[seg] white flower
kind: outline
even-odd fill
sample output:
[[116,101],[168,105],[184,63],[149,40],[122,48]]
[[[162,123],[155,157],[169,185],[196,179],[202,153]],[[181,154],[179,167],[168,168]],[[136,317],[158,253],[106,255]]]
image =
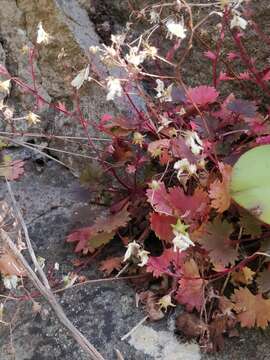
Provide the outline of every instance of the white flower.
[[187,174],[190,176],[196,174],[197,168],[198,167],[194,164],[190,164],[188,160],[189,159],[184,158],[184,159],[176,161],[174,164],[174,169],[178,171],[177,173],[177,177],[179,180],[182,174]]
[[162,129],[163,131],[163,128],[168,126],[172,121],[168,118],[162,115],[160,115],[160,123],[161,125],[159,126],[157,131],[160,132]]
[[55,271],[59,271],[59,264],[57,261],[54,265],[54,269]]
[[186,32],[187,30],[184,26],[184,25],[183,21],[179,22],[175,22],[175,21],[171,19],[167,21],[166,25],[168,32],[168,36],[171,40],[172,39],[174,35],[179,38],[183,40],[186,36]]
[[156,97],[158,97],[158,98],[162,96],[163,92],[164,92],[165,86],[163,81],[159,79],[156,80],[157,86],[158,87],[154,88],[157,92],[158,93]]
[[72,81],[71,84],[74,87],[78,90],[83,85],[84,81],[88,79],[89,73],[89,64],[88,66],[80,71]]
[[232,20],[231,19],[230,28],[232,29],[236,27],[238,27],[242,29],[243,30],[245,30],[248,24],[248,22],[243,18],[239,15],[235,13]]
[[131,47],[129,52],[130,53],[126,55],[125,58],[127,61],[129,63],[135,66],[137,66],[141,64],[145,59],[147,55],[145,51],[139,51],[138,47]]
[[66,51],[65,50],[63,46],[57,56],[58,60],[60,60],[66,57],[67,55]]
[[90,45],[89,50],[91,54],[95,54],[99,52],[100,50],[101,49],[97,46],[91,46]]
[[148,261],[148,255],[150,254],[149,252],[144,250],[143,248],[141,251],[140,249],[137,255],[140,260],[140,264],[139,262],[138,266],[142,267],[146,265]]
[[149,187],[153,190],[158,190],[160,187],[160,183],[156,180],[152,180],[152,181],[149,185]]
[[176,231],[173,231],[175,235],[174,239],[172,240],[174,248],[173,250],[176,252],[177,251],[181,252],[184,251],[191,246],[195,246],[195,245],[191,240],[188,234],[189,233],[184,234]]
[[122,34],[114,35],[112,33],[111,37],[111,41],[115,44],[119,46],[123,45],[125,40],[126,35],[124,34]]
[[0,82],[0,92],[2,92],[6,94],[9,94],[10,90],[10,82],[12,81],[8,80],[4,80],[6,81]]
[[175,307],[176,305],[172,303],[171,295],[167,294],[169,295],[166,295],[161,298],[160,299],[157,304],[161,306],[160,307],[161,310],[164,309],[166,313],[168,307],[170,306]]
[[160,15],[156,11],[152,9],[149,14],[150,16],[150,24],[154,24],[159,23],[160,19]]
[[44,29],[42,25],[42,22],[39,22],[37,29],[37,43],[39,44],[44,43],[45,45],[49,44],[52,39],[52,36],[47,33]]
[[64,287],[67,288],[72,287],[78,278],[78,275],[74,273],[68,273],[68,275],[66,275],[63,277]]
[[10,120],[13,118],[14,111],[15,110],[9,107],[6,107],[3,111],[3,112],[5,119]]
[[[46,259],[40,256],[37,256],[37,261],[39,265],[41,268],[42,270],[45,266]],[[37,268],[35,266],[35,272],[37,272]]]
[[10,290],[11,289],[16,289],[18,282],[18,277],[15,275],[11,275],[9,276],[1,276],[3,277],[3,281],[5,288]]
[[156,55],[158,54],[158,50],[157,48],[153,46],[149,46],[147,43],[145,46],[144,52],[146,57],[147,56],[151,58],[151,59],[155,59]]
[[114,100],[115,96],[120,97],[122,94],[122,88],[120,80],[116,78],[112,77],[108,77],[107,80],[107,91],[108,89],[107,98],[106,96],[107,101]]
[[144,140],[144,138],[145,136],[138,132],[135,132],[133,135],[133,144],[140,145],[138,146],[142,147]]
[[125,262],[131,258],[132,256],[137,257],[138,254],[140,249],[140,245],[136,243],[135,239],[134,241],[128,244],[126,252],[124,256],[124,258],[123,262]]
[[187,131],[185,137],[185,142],[187,146],[189,146],[193,154],[198,155],[200,154],[203,149],[203,145],[202,141],[199,137],[197,133],[193,131]]
[[172,91],[173,84],[170,84],[165,90],[165,86],[163,81],[159,79],[156,80],[157,86],[157,87],[153,89],[155,89],[157,93],[156,98],[159,98],[161,102],[167,102],[172,101],[171,95]]
[[235,9],[236,9],[242,4],[244,0],[220,0],[221,6],[223,9],[225,6],[229,6]]
[[41,121],[40,118],[41,117],[36,114],[32,112],[29,112],[27,116],[26,115],[26,119],[29,125],[35,125]]

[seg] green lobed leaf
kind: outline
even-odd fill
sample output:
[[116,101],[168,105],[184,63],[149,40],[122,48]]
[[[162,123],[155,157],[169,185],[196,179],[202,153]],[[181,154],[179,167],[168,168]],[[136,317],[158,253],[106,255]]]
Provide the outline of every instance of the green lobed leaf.
[[231,196],[239,205],[246,209],[263,222],[270,224],[270,145],[263,145],[251,149],[241,156],[234,166],[232,176],[230,187]]

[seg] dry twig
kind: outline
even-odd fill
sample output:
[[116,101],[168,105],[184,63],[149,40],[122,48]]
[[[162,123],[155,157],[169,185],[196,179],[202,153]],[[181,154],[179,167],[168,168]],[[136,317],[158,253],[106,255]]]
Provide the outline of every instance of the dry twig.
[[50,288],[48,281],[45,274],[40,266],[37,261],[28,233],[28,231],[16,201],[9,183],[7,182],[8,190],[12,199],[13,205],[16,211],[18,217],[22,226],[25,236],[26,243],[33,262],[37,270],[39,275],[43,282],[40,280],[26,260],[10,237],[7,232],[0,228],[0,234],[3,241],[10,249],[13,254],[16,258],[24,267],[29,278],[37,289],[44,297],[52,307],[61,323],[63,324],[80,346],[88,355],[90,359],[97,360],[105,360],[103,357],[95,348],[75,326],[71,322],[67,317],[63,309],[57,301],[53,293]]

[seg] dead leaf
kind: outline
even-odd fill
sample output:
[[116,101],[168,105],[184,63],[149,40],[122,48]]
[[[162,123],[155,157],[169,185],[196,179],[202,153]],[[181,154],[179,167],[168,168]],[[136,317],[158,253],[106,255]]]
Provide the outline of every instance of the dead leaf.
[[158,297],[151,291],[146,291],[139,294],[138,293],[139,299],[145,306],[145,309],[150,319],[150,320],[155,321],[162,319],[164,316],[164,314],[160,308],[160,307],[157,301],[158,299]]
[[107,276],[111,275],[114,270],[120,271],[119,270],[121,269],[122,265],[121,265],[123,258],[124,257],[111,257],[113,258],[109,258],[101,262],[99,269],[104,272]]
[[239,225],[243,228],[243,232],[244,234],[251,235],[252,238],[255,238],[260,236],[262,232],[261,225],[262,225],[260,221],[249,212],[244,210],[245,209],[240,209],[240,214]]
[[191,311],[195,308],[199,312],[203,305],[205,300],[204,291],[207,284],[206,280],[201,279],[198,267],[194,259],[190,259],[190,260],[186,262],[181,266],[181,270],[183,274],[182,278],[179,281],[179,288],[175,297],[178,302],[186,306],[187,311]]
[[212,351],[214,351],[214,352],[223,350],[224,346],[224,339],[223,334],[226,332],[227,318],[226,316],[216,317],[209,325],[209,328],[210,338],[212,345]]
[[230,207],[231,200],[230,191],[230,182],[232,170],[232,167],[229,165],[221,163],[219,163],[219,168],[222,175],[222,181],[219,180],[215,180],[210,186],[210,188],[209,195],[212,200],[211,202],[211,206],[217,210],[217,212],[222,213]]
[[2,253],[0,257],[0,272],[4,275],[8,275],[25,276],[25,271],[24,267],[20,264],[13,254],[6,248],[4,248]]
[[270,291],[270,270],[268,265],[268,268],[264,269],[263,271],[259,273],[257,278],[256,281],[258,285],[260,292],[265,293]]
[[256,326],[265,329],[270,321],[270,299],[264,299],[261,294],[253,295],[247,287],[243,288],[235,289],[234,293],[231,298],[231,299],[234,304],[234,310],[237,314],[237,318],[243,328],[244,327],[250,328]]
[[176,329],[181,332],[186,336],[188,337],[197,338],[204,334],[204,333],[208,331],[208,327],[197,315],[185,312],[181,314],[176,318]]
[[242,269],[238,271],[234,271],[231,276],[231,280],[233,284],[238,285],[248,285],[252,283],[253,279],[253,277],[257,274],[248,267],[243,267]]
[[32,308],[33,313],[36,314],[41,312],[42,308],[41,304],[39,302],[33,301]]
[[76,242],[78,243],[75,249],[75,252],[83,251],[84,253],[88,252],[92,252],[99,247],[106,244],[111,240],[112,240],[118,228],[122,227],[126,225],[130,219],[130,213],[127,211],[128,203],[122,210],[114,214],[104,214],[97,218],[92,226],[91,226],[76,230],[67,236],[66,242]]
[[230,239],[230,236],[234,229],[232,225],[226,221],[222,221],[216,218],[213,223],[208,223],[202,226],[198,232],[191,233],[191,239],[200,243],[204,249],[209,252],[209,256],[214,265],[218,267],[225,267],[230,264],[234,264],[238,257],[238,253],[236,249],[233,245]]
[[24,161],[20,160],[12,160],[10,156],[7,155],[3,157],[3,162],[0,166],[0,176],[6,177],[9,180],[16,180],[20,178],[20,177],[24,172]]

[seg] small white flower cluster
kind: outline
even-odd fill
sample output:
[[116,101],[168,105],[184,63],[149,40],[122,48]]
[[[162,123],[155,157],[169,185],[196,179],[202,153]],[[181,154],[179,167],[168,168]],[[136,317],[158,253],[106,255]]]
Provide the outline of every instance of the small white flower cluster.
[[166,27],[168,32],[167,35],[167,37],[171,39],[175,36],[180,39],[185,39],[187,30],[184,25],[184,21],[177,22],[172,19],[169,19],[166,23]]
[[143,249],[140,244],[136,243],[135,239],[134,241],[128,244],[126,252],[124,256],[124,258],[123,262],[125,262],[128,260],[137,259],[140,261],[138,265],[138,266],[142,267],[146,265],[148,261],[148,258],[149,252]]
[[153,89],[155,89],[157,93],[156,98],[157,98],[162,102],[168,102],[172,101],[171,93],[172,93],[173,84],[171,84],[166,88],[165,89],[165,85],[163,81],[159,79],[156,80],[157,86],[157,87]]
[[190,164],[190,161],[189,163],[188,159],[184,158],[184,159],[176,161],[174,164],[174,169],[177,170],[177,177],[180,182],[183,175],[185,175],[189,177],[195,175],[197,171],[197,166],[194,164]]
[[53,37],[46,32],[43,27],[42,22],[39,22],[38,26],[37,27],[37,44],[45,43],[43,44],[47,45],[52,41]]
[[19,279],[18,276],[14,275],[9,275],[3,276],[2,274],[3,283],[5,287],[5,288],[10,290],[12,289],[16,289],[18,284]]
[[114,100],[115,97],[120,97],[122,94],[122,88],[120,80],[111,76],[106,79],[107,81],[106,87],[107,89],[107,95],[106,99],[107,101]]
[[239,28],[243,30],[245,30],[248,24],[248,21],[243,18],[239,10],[237,10],[239,7],[243,2],[243,0],[230,0],[228,4],[232,7],[232,11],[233,17],[230,23],[230,27],[231,29],[235,28]]
[[[121,67],[126,70],[128,74],[132,73],[132,68],[136,72],[138,72],[139,66],[144,62],[147,57],[154,59],[157,54],[158,50],[154,47],[146,44],[141,47],[141,45],[137,46],[129,47],[129,52],[123,58],[121,55],[121,47],[125,42],[126,34],[121,34],[117,35],[111,35],[112,44],[109,46],[103,44],[102,47],[95,46],[91,46],[89,50],[91,54],[95,54],[100,53],[101,60],[108,66],[114,66]],[[122,97],[122,90],[121,81],[125,81],[120,79],[111,76],[106,79],[107,101],[113,100],[117,97]],[[88,77],[88,72],[86,75],[86,69],[83,69],[72,82],[72,85],[79,88],[86,79],[90,80],[91,78]]]
[[160,310],[164,310],[166,312],[168,309],[168,307],[175,307],[176,305],[172,303],[172,299],[170,294],[166,294],[168,295],[165,295],[159,300],[157,304],[160,306]]
[[195,246],[195,245],[190,238],[188,233],[187,230],[188,226],[187,226],[181,222],[182,221],[178,219],[176,225],[173,225],[173,232],[175,236],[172,242],[173,242],[174,249],[175,253],[177,251],[181,252],[186,250],[191,246]]
[[152,9],[149,14],[150,18],[149,22],[151,23],[149,24],[156,24],[160,22],[160,16],[157,11],[156,11],[153,9]]
[[[196,175],[198,168],[204,168],[205,164],[204,160],[203,159],[199,160],[198,164],[191,164],[187,158],[186,158],[179,160],[174,163],[174,169],[177,170],[177,177],[180,182],[182,182],[184,176],[184,180],[188,179],[188,178],[193,176]],[[185,134],[185,142],[186,144],[194,155],[198,155],[202,152],[203,148],[203,144],[197,133],[194,131],[186,131]]]
[[239,12],[235,10],[234,13],[233,17],[230,23],[230,28],[232,29],[236,27],[241,28],[243,30],[245,30],[248,24],[247,20],[240,16]]
[[191,150],[194,155],[198,155],[202,152],[203,148],[203,144],[201,139],[199,138],[198,134],[194,131],[186,131],[185,134],[185,139],[186,145],[190,147]]
[[147,56],[147,52],[143,50],[140,50],[139,47],[137,47],[133,46],[135,47],[130,47],[129,53],[125,56],[126,61],[130,64],[137,67],[138,66],[143,63]]
[[88,80],[89,74],[89,64],[88,66],[80,71],[79,72],[73,80],[72,79],[71,85],[77,89],[78,91],[80,88],[83,84],[85,80]]

